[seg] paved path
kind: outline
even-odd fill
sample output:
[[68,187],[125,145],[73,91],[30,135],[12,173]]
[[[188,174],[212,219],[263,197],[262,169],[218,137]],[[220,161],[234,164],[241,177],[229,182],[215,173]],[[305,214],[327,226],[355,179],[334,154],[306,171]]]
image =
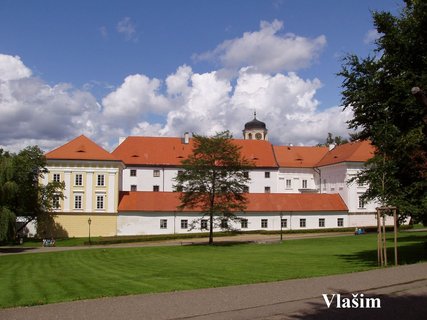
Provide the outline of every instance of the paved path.
[[[139,247],[162,246],[176,246],[208,243],[208,238],[191,238],[187,239],[164,240],[160,241],[152,241],[104,245],[83,246],[65,247],[33,247],[11,246],[6,246],[0,247],[0,255],[14,254],[37,253],[77,250],[104,248],[118,248]],[[213,238],[215,243],[228,243],[232,242],[245,243],[268,243],[280,241],[280,234],[242,234],[242,235],[218,237]],[[327,232],[323,233],[309,233],[283,234],[283,241],[308,238],[336,237],[352,235],[352,232]]]
[[[242,320],[321,319],[405,319],[426,319],[427,309],[427,263],[416,264],[342,275],[283,281],[279,282],[167,293],[141,295],[78,301],[40,306],[0,310],[0,319],[17,320],[25,319],[38,320],[60,319],[105,320],[121,319],[132,320],[140,319],[155,320],[179,319],[214,320]],[[363,294],[367,297],[380,299],[381,309],[337,309],[334,305],[328,309],[321,294],[339,293],[351,298],[353,294]]]

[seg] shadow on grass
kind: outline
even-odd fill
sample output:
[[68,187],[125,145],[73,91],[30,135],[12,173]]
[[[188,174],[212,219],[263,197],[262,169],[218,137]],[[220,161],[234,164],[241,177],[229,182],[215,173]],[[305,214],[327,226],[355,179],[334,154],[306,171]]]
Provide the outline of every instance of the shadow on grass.
[[4,254],[21,253],[27,251],[33,250],[35,248],[31,247],[2,247],[4,248],[0,248],[0,254]]
[[[422,261],[427,261],[427,242],[419,242],[406,245],[402,245],[398,246],[398,263],[399,265],[416,263]],[[373,250],[366,250],[351,254],[346,254],[336,255],[340,258],[345,260],[345,261],[357,264],[361,264],[372,267],[377,266],[377,249]],[[389,266],[394,264],[394,249],[393,244],[389,242],[387,246],[387,258]],[[420,240],[419,236],[416,240]]]
[[[291,315],[287,315],[286,319],[314,319],[318,320],[329,319],[343,319],[348,320],[357,319],[361,319],[365,320],[370,319],[425,319],[425,315],[427,314],[427,295],[423,294],[418,295],[401,295],[397,296],[377,295],[368,295],[371,297],[379,298],[381,301],[381,308],[375,309],[337,309],[334,304],[328,309],[324,303],[309,303],[309,306],[303,310]],[[351,294],[344,295],[351,298]]]
[[207,242],[183,242],[185,241],[181,242],[182,245],[201,246],[213,246],[227,247],[243,245],[248,244],[252,244],[257,242],[251,241],[217,241],[215,242],[211,245]]

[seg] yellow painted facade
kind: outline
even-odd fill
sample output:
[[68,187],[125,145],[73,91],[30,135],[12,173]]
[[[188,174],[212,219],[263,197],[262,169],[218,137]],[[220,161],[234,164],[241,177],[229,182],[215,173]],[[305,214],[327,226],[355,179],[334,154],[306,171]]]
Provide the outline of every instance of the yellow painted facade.
[[88,221],[90,217],[91,221],[90,228],[90,233],[92,237],[99,236],[115,236],[117,232],[117,214],[68,214],[58,214],[54,220],[57,225],[57,229],[63,229],[66,233],[65,235],[69,237],[89,237],[89,226]]
[[[65,181],[65,188],[63,192],[64,198],[60,200],[60,207],[55,210],[55,231],[59,236],[78,237],[84,237],[88,236],[88,219],[91,218],[91,236],[113,236],[117,234],[117,218],[118,208],[119,186],[120,177],[123,166],[122,162],[112,161],[88,161],[70,160],[64,161],[52,160],[48,160],[47,168],[49,171],[41,181],[43,183],[47,183],[54,180],[54,174],[59,175],[60,181]],[[76,195],[81,195],[81,204],[80,208],[76,206]],[[76,184],[76,176],[81,174],[81,185]],[[103,176],[99,182],[97,176]],[[97,201],[99,196],[101,202]]]

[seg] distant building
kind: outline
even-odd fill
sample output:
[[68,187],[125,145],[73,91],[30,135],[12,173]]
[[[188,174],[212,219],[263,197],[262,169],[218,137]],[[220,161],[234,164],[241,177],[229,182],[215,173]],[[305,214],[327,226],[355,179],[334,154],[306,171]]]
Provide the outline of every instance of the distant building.
[[[186,132],[182,138],[132,136],[122,139],[112,154],[106,151],[85,136],[81,136],[46,154],[49,174],[44,177],[44,182],[55,180],[65,182],[64,200],[56,200],[56,221],[70,237],[88,236],[88,220],[91,219],[91,235],[98,236],[156,234],[180,233],[193,232],[207,231],[208,224],[197,209],[180,211],[176,208],[179,203],[178,193],[174,192],[174,179],[181,170],[181,161],[192,153],[193,141]],[[254,119],[246,124],[243,131],[244,139],[233,139],[234,143],[241,147],[242,155],[253,162],[255,166],[248,173],[251,181],[247,189],[249,202],[246,211],[235,214],[242,219],[232,227],[242,230],[266,230],[315,229],[371,226],[376,225],[375,211],[376,203],[363,203],[361,196],[368,186],[348,182],[363,168],[365,162],[373,156],[373,148],[368,141],[353,142],[331,148],[317,147],[273,146],[268,140],[268,131],[264,122],[257,120],[254,113]]]

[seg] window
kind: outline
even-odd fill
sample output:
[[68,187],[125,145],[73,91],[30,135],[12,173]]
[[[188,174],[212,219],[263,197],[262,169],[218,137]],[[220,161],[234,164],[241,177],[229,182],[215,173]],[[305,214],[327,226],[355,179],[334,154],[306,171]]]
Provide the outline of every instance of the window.
[[82,186],[82,174],[76,174],[75,177],[75,186]]
[[283,228],[287,228],[287,219],[281,219],[281,227]]
[[96,207],[99,211],[100,210],[104,209],[104,195],[97,195],[96,198]]
[[131,169],[130,172],[130,176],[136,176],[137,174],[137,173],[136,169]]
[[263,192],[267,193],[270,193],[271,191],[271,190],[270,186],[266,186],[264,189],[266,190]]
[[337,218],[337,226],[339,227],[343,227],[343,225],[344,219],[342,218]]
[[249,193],[249,187],[248,186],[244,186],[243,188],[243,192],[245,193]]
[[160,177],[160,170],[153,170],[153,177]]
[[53,198],[53,208],[56,209],[60,209],[60,199],[59,195],[54,195]]
[[167,229],[167,220],[165,219],[160,219],[160,229]]
[[270,178],[270,172],[265,172],[265,178]]
[[307,189],[307,180],[302,180],[302,189]]
[[325,227],[325,219],[323,218],[319,218],[319,227]]
[[246,219],[241,219],[241,228],[243,229],[247,229],[248,227],[248,220]]
[[137,185],[131,185],[130,191],[137,191]]
[[228,228],[228,223],[227,219],[222,219],[221,222],[221,228],[224,229]]
[[206,219],[202,219],[201,222],[201,229],[207,229],[208,227],[208,221]]
[[244,170],[243,175],[245,178],[249,178],[249,172],[247,171],[245,171]]
[[359,209],[363,209],[365,208],[365,204],[364,199],[360,196],[359,195],[358,202],[358,207]]
[[306,226],[306,219],[300,219],[300,226],[301,228],[305,228]]
[[56,182],[60,182],[60,174],[53,174],[53,181]]
[[153,191],[155,192],[159,192],[159,186],[158,185],[154,185],[153,187]]
[[181,176],[184,172],[183,170],[178,170],[177,175],[177,176]]
[[261,219],[261,228],[268,228],[268,219]]
[[74,209],[82,209],[82,195],[75,195],[74,198]]
[[286,189],[291,189],[292,187],[292,180],[290,179],[286,179]]
[[105,176],[103,174],[99,174],[97,177],[97,186],[104,186],[105,184]]
[[181,229],[187,229],[188,227],[188,220],[181,220]]

